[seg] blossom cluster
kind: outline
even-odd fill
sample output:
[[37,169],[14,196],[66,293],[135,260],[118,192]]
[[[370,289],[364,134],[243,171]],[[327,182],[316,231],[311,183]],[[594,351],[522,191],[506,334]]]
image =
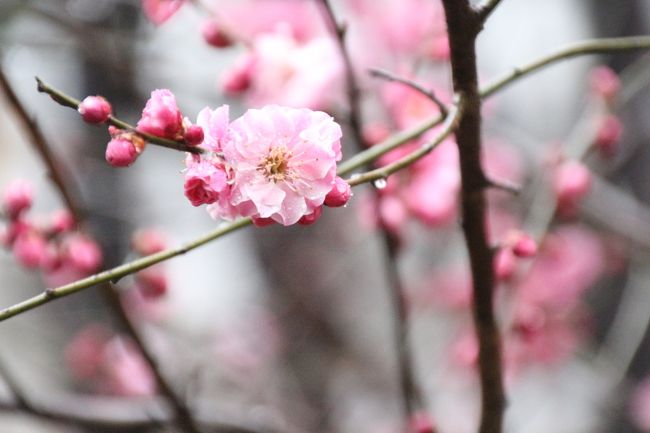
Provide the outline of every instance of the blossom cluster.
[[7,219],[0,233],[0,244],[11,251],[18,262],[26,268],[40,270],[49,284],[56,285],[66,283],[84,277],[98,270],[102,263],[102,251],[91,237],[76,230],[76,223],[70,212],[63,209],[57,211],[46,217],[28,218],[27,213],[33,203],[33,186],[27,181],[19,179],[7,185],[2,196],[2,215]]

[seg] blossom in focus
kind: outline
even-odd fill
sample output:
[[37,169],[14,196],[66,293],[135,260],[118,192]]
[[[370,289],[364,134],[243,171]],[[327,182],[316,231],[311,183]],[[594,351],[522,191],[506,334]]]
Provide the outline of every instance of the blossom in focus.
[[226,104],[214,110],[207,107],[201,110],[198,115],[196,124],[202,128],[204,132],[203,141],[199,144],[203,149],[214,152],[221,152],[228,128],[229,124],[229,108]]
[[185,195],[194,206],[199,206],[203,204],[210,204],[215,202],[219,199],[220,195],[228,193],[230,189],[228,182],[228,177],[224,165],[201,158],[195,155],[188,155],[186,162],[187,169],[184,175],[185,179],[184,190]]
[[103,123],[109,118],[112,113],[112,106],[106,99],[100,96],[88,96],[79,104],[78,111],[81,115],[84,121],[91,123]]
[[169,19],[182,7],[186,0],[142,0],[142,8],[145,15],[154,25],[161,25]]
[[276,106],[268,106],[257,110],[249,110],[242,116],[230,124],[230,140],[224,150],[224,155],[234,174],[231,203],[236,206],[242,215],[270,218],[284,225],[295,224],[302,216],[311,214],[322,204],[334,185],[336,174],[336,162],[341,159],[341,128],[330,116],[322,112]]
[[152,92],[150,98],[146,104],[141,117],[137,124],[136,130],[156,136],[174,140],[178,139],[182,139],[184,131],[183,120],[182,114],[177,105],[175,97],[172,92],[166,89],[157,89]]

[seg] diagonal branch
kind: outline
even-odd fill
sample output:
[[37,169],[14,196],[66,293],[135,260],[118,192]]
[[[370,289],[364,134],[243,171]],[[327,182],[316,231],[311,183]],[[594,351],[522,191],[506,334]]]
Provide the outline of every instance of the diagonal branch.
[[14,110],[25,131],[28,135],[30,144],[35,148],[46,166],[50,179],[54,182],[64,201],[66,206],[74,217],[77,223],[82,219],[81,210],[76,205],[75,197],[79,196],[78,192],[73,193],[70,186],[65,182],[63,173],[68,170],[64,168],[61,162],[53,153],[50,149],[42,132],[37,124],[28,114],[25,108],[18,98],[3,71],[0,68],[0,87],[7,97],[10,104]]
[[476,12],[482,22],[485,22],[491,14],[501,2],[501,0],[485,0],[484,3],[476,7]]
[[[187,146],[184,142],[167,139],[139,131],[132,125],[111,115],[108,119],[107,123],[121,129],[130,131],[136,134],[148,142],[160,146],[179,151],[194,153],[203,153],[202,149],[197,147]],[[48,94],[54,101],[63,106],[77,110],[81,101],[66,94],[42,81],[40,78],[36,77],[37,85],[37,91]]]
[[432,101],[436,105],[439,110],[440,114],[443,118],[447,117],[448,111],[447,107],[437,96],[433,90],[425,88],[425,87],[413,80],[395,75],[385,70],[376,68],[370,68],[369,71],[372,76],[385,79],[389,81],[398,82],[410,87],[423,95]]

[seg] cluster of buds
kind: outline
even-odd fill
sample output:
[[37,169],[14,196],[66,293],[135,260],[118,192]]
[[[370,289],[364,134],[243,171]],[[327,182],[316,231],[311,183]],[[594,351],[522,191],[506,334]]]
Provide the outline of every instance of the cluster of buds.
[[537,242],[528,234],[519,230],[510,230],[506,235],[504,240],[494,258],[494,267],[496,277],[501,280],[507,280],[511,278],[515,272],[518,259],[534,257],[537,252]]
[[86,276],[98,270],[102,261],[102,253],[96,242],[86,235],[74,230],[75,224],[73,216],[66,210],[60,210],[54,213],[44,222],[26,217],[27,211],[32,207],[33,195],[32,185],[23,180],[15,180],[7,186],[2,196],[2,209],[7,220],[0,236],[0,243],[6,248],[11,249],[16,260],[23,266],[29,269],[40,269],[48,280],[62,283]]
[[614,102],[620,91],[621,83],[617,74],[611,68],[604,66],[600,66],[593,69],[589,78],[591,92],[597,101],[601,102],[605,109],[607,114],[602,115],[597,119],[596,130],[593,145],[600,155],[606,158],[610,158],[617,154],[621,137],[623,132],[623,126],[621,121],[613,112]]

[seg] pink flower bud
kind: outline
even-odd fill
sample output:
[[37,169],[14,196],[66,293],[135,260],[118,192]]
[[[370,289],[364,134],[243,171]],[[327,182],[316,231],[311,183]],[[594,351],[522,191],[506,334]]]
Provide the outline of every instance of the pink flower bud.
[[67,345],[65,348],[65,360],[72,374],[81,379],[89,379],[98,374],[100,370],[104,353],[104,347],[111,338],[111,332],[102,325],[92,324],[79,331]]
[[221,85],[223,92],[230,96],[237,96],[250,88],[251,84],[251,79],[254,66],[254,59],[251,57],[244,57],[235,63],[232,68],[225,71],[221,78]]
[[143,296],[150,299],[158,298],[166,294],[168,288],[167,279],[163,270],[160,266],[154,266],[138,272],[135,276],[138,286]]
[[184,136],[185,143],[189,146],[196,146],[202,143],[204,139],[204,131],[200,126],[196,125],[190,125],[186,130]]
[[496,253],[494,257],[494,263],[493,261],[495,275],[497,279],[502,281],[510,279],[513,275],[516,268],[516,258],[513,252],[510,248],[500,248]]
[[161,251],[166,248],[166,243],[164,235],[159,231],[155,229],[145,229],[137,231],[132,237],[131,242],[131,248],[140,255],[150,255]]
[[13,244],[13,253],[20,264],[27,268],[34,268],[38,267],[42,264],[46,254],[48,246],[47,241],[39,234],[33,231],[24,233],[18,236]]
[[618,94],[621,85],[618,75],[610,68],[606,66],[599,66],[592,70],[589,78],[591,89],[595,94],[609,101],[613,99]]
[[182,114],[177,105],[175,97],[171,91],[167,89],[158,89],[153,91],[143,110],[141,119],[137,122],[137,130],[149,134],[174,140],[182,137],[183,129],[183,119]]
[[84,121],[91,123],[103,123],[109,118],[112,113],[112,106],[106,99],[101,96],[88,96],[79,104],[78,111],[81,115]]
[[255,226],[260,228],[272,225],[276,223],[272,218],[252,217],[252,221]]
[[103,259],[101,250],[95,241],[90,238],[80,234],[73,234],[65,239],[63,247],[63,258],[66,263],[85,274],[89,274],[98,270],[101,265]]
[[611,157],[616,153],[623,128],[622,124],[616,115],[608,115],[603,118],[598,128],[595,139],[595,145],[602,155],[606,157]]
[[214,47],[219,48],[223,48],[230,47],[233,42],[229,36],[217,22],[213,20],[209,20],[204,22],[201,28],[201,32],[204,39],[208,44]]
[[315,208],[313,212],[310,214],[302,216],[298,221],[298,224],[303,225],[310,225],[316,222],[320,217],[322,213],[322,206],[318,206],[320,207]]
[[521,258],[525,258],[534,256],[537,252],[537,244],[535,240],[528,234],[523,232],[518,232],[513,236],[512,245],[512,251],[514,255]]
[[186,0],[142,0],[142,9],[148,19],[155,25],[160,25],[168,20],[179,10]]
[[133,142],[124,135],[120,135],[110,140],[106,147],[105,158],[109,164],[115,167],[127,167],[134,163],[139,154]]
[[324,202],[325,205],[331,207],[337,207],[344,206],[349,200],[352,195],[351,187],[350,187],[349,183],[340,177],[337,176],[335,180],[334,185],[332,189],[326,196]]
[[6,226],[1,239],[2,244],[6,247],[12,246],[15,241],[17,237],[24,233],[31,231],[33,229],[32,225],[28,222],[20,218],[13,220]]
[[33,191],[30,183],[21,179],[13,181],[5,188],[2,199],[3,209],[11,219],[15,219],[23,212],[31,207],[33,196]]
[[571,216],[575,214],[578,206],[581,201],[588,193],[591,187],[592,181],[592,177],[588,168],[578,161],[568,161],[561,164],[555,171],[553,186],[558,202],[558,211],[565,216]]
[[433,421],[430,415],[425,411],[419,411],[412,414],[409,420],[410,428],[409,430],[415,433],[435,433],[436,431]]
[[53,233],[63,233],[71,230],[75,226],[75,221],[73,216],[69,210],[65,209],[61,209],[56,211],[52,214],[50,224],[50,228]]

